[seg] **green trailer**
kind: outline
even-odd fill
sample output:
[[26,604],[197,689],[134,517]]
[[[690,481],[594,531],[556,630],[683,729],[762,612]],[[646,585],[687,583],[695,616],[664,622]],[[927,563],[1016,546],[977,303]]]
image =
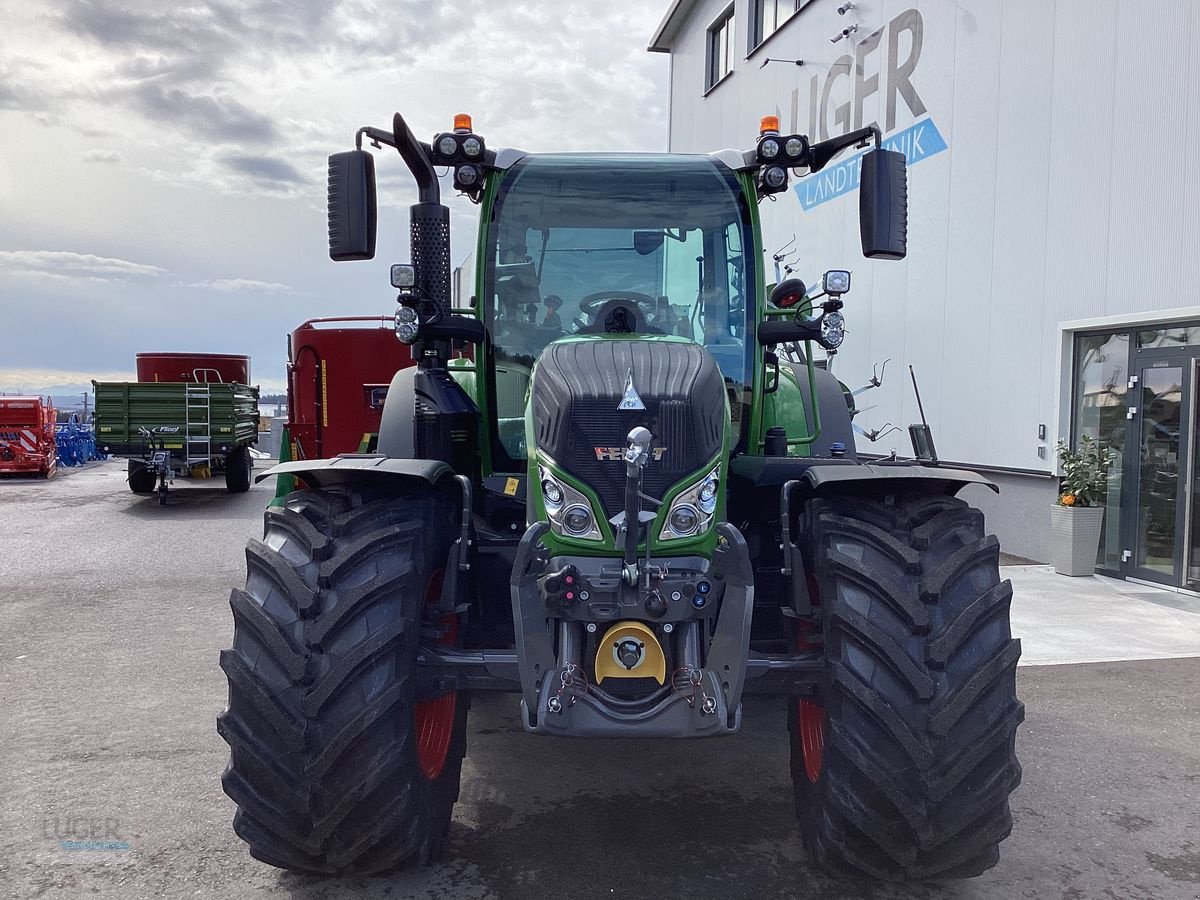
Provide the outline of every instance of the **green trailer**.
[[129,459],[129,488],[138,495],[158,492],[160,503],[165,504],[168,487],[175,477],[206,478],[223,471],[229,492],[240,493],[250,489],[252,470],[251,446],[258,439],[258,388],[236,383],[210,382],[93,382],[95,394],[95,425],[98,446],[108,454]]

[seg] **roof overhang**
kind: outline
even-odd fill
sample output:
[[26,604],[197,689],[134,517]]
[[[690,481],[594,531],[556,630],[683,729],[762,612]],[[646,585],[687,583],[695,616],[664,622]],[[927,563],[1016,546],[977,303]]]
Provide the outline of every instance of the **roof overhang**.
[[658,26],[647,48],[649,52],[670,52],[672,43],[681,27],[688,20],[697,0],[672,0],[670,7]]

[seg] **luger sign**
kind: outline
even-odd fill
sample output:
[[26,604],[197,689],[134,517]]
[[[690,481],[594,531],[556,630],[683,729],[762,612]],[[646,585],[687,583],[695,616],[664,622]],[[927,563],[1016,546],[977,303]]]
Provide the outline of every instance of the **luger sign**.
[[[907,9],[882,27],[859,41],[852,54],[843,54],[822,74],[813,75],[809,83],[808,133],[823,139],[871,124],[877,125],[885,135],[884,147],[904,153],[910,165],[947,149],[947,144],[927,110],[914,82],[923,47],[924,21],[918,9]],[[832,166],[815,175],[800,180],[794,186],[803,208],[807,210],[857,188],[861,164],[861,155]],[[881,109],[884,121],[864,121],[869,99],[882,92]],[[901,102],[917,122],[902,131],[894,133]],[[798,119],[798,89],[792,94],[793,120]]]

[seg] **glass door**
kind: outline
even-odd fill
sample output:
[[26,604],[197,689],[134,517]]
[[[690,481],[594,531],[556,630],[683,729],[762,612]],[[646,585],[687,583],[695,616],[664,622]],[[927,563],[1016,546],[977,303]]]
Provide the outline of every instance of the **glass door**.
[[1126,442],[1127,450],[1135,451],[1125,460],[1125,475],[1135,487],[1136,505],[1130,507],[1132,547],[1127,573],[1134,577],[1175,585],[1183,583],[1187,521],[1186,513],[1192,484],[1189,456],[1193,442],[1186,430],[1194,420],[1189,405],[1195,363],[1193,359],[1174,357],[1162,359],[1139,359],[1134,383],[1129,393],[1129,416],[1133,441]]
[[1186,482],[1184,486],[1185,498],[1185,531],[1184,548],[1185,556],[1182,586],[1192,590],[1200,590],[1200,499],[1197,495],[1200,484],[1200,449],[1197,445],[1197,431],[1200,427],[1200,409],[1196,408],[1200,392],[1196,389],[1200,381],[1200,359],[1192,359],[1191,364],[1191,420]]

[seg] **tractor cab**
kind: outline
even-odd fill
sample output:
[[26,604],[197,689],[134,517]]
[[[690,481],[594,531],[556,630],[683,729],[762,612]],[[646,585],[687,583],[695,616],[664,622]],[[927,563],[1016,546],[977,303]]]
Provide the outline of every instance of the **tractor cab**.
[[533,366],[552,342],[566,338],[602,337],[683,338],[704,346],[720,368],[736,422],[742,422],[741,406],[751,381],[758,277],[750,205],[734,171],[717,159],[700,155],[607,155],[528,155],[497,177],[497,187],[484,201],[484,257],[482,269],[482,316],[487,329],[488,372],[494,372],[494,396],[483,399],[495,416],[494,465],[500,471],[523,472],[527,455],[524,430],[526,403]]

